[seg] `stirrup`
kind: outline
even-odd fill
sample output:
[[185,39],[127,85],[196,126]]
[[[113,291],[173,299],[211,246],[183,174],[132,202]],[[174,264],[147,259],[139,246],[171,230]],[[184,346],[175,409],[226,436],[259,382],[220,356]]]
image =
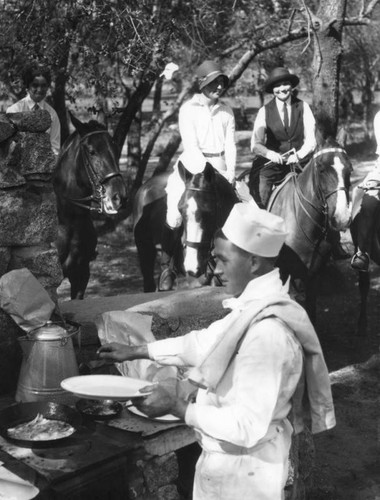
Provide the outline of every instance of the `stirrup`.
[[362,272],[368,272],[369,270],[369,263],[370,261],[368,253],[364,252],[358,252],[353,255],[353,256],[351,260],[351,267],[356,270]]

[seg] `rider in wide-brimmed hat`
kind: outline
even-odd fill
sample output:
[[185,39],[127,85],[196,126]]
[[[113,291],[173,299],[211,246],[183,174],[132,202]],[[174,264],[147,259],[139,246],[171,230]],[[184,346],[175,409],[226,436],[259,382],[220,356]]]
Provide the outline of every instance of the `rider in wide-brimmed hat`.
[[[293,95],[293,91],[299,82],[299,77],[291,73],[287,68],[277,67],[272,70],[264,85],[265,92],[273,94],[274,98],[259,110],[255,122],[251,142],[251,150],[256,156],[253,165],[251,179],[256,174],[255,169],[260,169],[258,189],[256,186],[256,193],[262,206],[266,207],[274,184],[279,183],[290,170],[290,164],[306,164],[316,146],[315,133],[315,120],[309,105]],[[264,168],[260,168],[269,161],[272,163]],[[293,149],[294,153],[288,153]]]
[[167,210],[166,223],[162,239],[162,245],[163,253],[161,261],[162,271],[159,282],[159,290],[167,290],[172,288],[175,275],[170,262],[178,243],[182,218],[178,210],[178,203],[185,188],[185,184],[178,172],[178,164],[181,163],[192,175],[203,171],[208,162],[231,183],[235,180],[236,151],[235,138],[235,122],[233,112],[230,106],[219,99],[229,84],[229,79],[216,61],[206,60],[196,70],[200,93],[196,94],[179,109],[179,126],[183,147],[183,151],[173,169],[173,173],[169,176],[166,189],[167,197]]

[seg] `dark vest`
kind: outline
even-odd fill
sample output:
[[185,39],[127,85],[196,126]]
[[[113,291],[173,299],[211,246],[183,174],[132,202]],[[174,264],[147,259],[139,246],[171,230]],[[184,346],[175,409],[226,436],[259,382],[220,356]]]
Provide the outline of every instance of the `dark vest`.
[[291,120],[289,130],[290,131],[286,132],[276,105],[275,99],[272,99],[269,103],[265,105],[266,129],[266,133],[267,137],[265,146],[269,149],[282,154],[293,148],[297,150],[303,145],[304,139],[303,112],[303,101],[293,97],[291,101]]

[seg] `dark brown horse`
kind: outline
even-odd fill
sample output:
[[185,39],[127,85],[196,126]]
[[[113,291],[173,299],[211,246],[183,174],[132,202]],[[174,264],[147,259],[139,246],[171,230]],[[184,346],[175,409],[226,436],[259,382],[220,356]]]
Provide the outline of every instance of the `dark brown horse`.
[[53,184],[56,195],[59,226],[58,233],[57,247],[64,276],[69,279],[71,287],[71,299],[83,299],[90,275],[90,268],[89,263],[96,258],[97,235],[92,218],[92,212],[108,215],[115,214],[121,207],[126,197],[126,187],[120,172],[117,159],[116,148],[110,135],[102,125],[95,121],[83,123],[71,115],[71,120],[76,130],[64,143],[53,174]]
[[271,212],[284,218],[289,233],[284,246],[280,253],[277,263],[283,279],[290,276],[303,282],[305,291],[305,307],[313,321],[315,319],[316,307],[317,280],[321,267],[325,263],[331,252],[331,246],[328,237],[330,231],[338,231],[346,229],[350,223],[351,207],[349,200],[350,177],[352,170],[352,165],[345,151],[334,138],[330,137],[321,140],[316,152],[300,174],[289,174],[286,181],[273,192],[268,208]]
[[[370,190],[371,194],[367,194],[366,189],[358,186],[356,190],[363,189],[363,194],[362,203],[376,203],[377,197],[377,208],[373,211],[372,232],[371,242],[368,253],[373,262],[380,266],[380,183],[376,181]],[[366,272],[358,272],[358,276],[360,299],[360,308],[357,329],[357,334],[364,335],[367,333],[367,303],[370,284],[370,271]],[[363,219],[369,216],[361,211],[360,207],[358,211],[354,216],[350,229],[353,242],[355,249],[355,253],[358,249],[358,235],[360,231],[360,226],[364,224],[368,225],[368,221]],[[355,189],[353,195],[355,201]],[[375,195],[376,191],[378,196],[371,196]]]
[[[217,228],[221,227],[226,219],[234,203],[238,201],[234,190],[230,183],[210,165],[206,165],[204,172],[194,175],[185,170],[179,162],[179,171],[185,183],[185,191],[179,203],[179,207],[183,220],[183,244],[179,244],[175,258],[175,265],[177,269],[197,278],[205,274],[212,248],[213,236]],[[163,229],[166,218],[166,199],[165,190],[167,175],[153,176],[142,186],[135,197],[134,212],[135,227],[134,232],[144,283],[144,292],[156,291],[156,284],[154,278],[154,271],[157,252],[160,246]]]

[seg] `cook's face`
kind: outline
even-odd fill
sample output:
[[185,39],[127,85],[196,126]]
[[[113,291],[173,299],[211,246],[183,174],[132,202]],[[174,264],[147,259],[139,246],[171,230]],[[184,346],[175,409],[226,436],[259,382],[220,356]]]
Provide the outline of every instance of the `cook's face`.
[[42,101],[46,96],[48,88],[48,85],[46,79],[42,76],[36,76],[29,86],[28,90],[30,96],[34,102],[38,103]]
[[291,95],[292,87],[291,83],[288,81],[284,81],[277,84],[273,88],[273,93],[275,97],[282,101],[286,101],[289,97]]
[[222,283],[226,288],[227,293],[237,296],[242,293],[249,281],[254,277],[252,273],[252,261],[253,257],[247,253],[242,253],[228,240],[221,238],[216,238],[214,250],[213,254],[214,254],[216,261],[216,267],[214,272],[218,275]]
[[218,99],[221,95],[223,92],[225,88],[225,81],[224,77],[220,75],[214,80],[207,85],[202,89],[203,94],[204,94],[210,99]]

